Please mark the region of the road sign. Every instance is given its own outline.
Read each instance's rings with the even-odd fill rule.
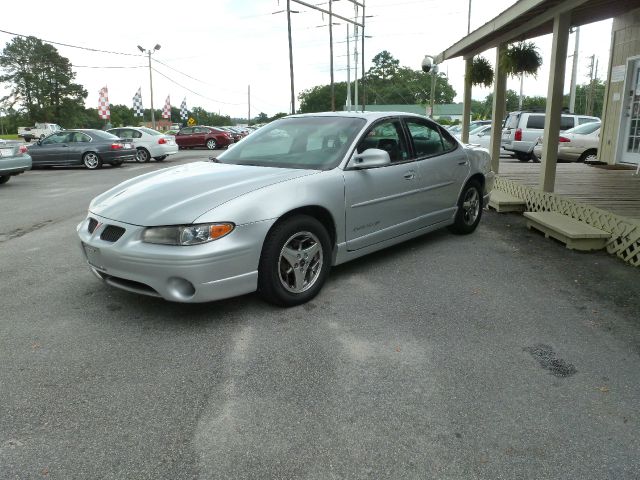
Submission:
[[[187,122],[188,125],[191,126],[195,125],[196,123],[195,119],[193,117],[189,117],[188,121]]]

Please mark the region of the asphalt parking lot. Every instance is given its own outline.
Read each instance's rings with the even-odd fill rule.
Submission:
[[[85,217],[90,199],[118,182],[151,170],[204,159],[211,154],[205,150],[183,151],[161,163],[135,164],[89,172],[81,168],[55,168],[29,172],[0,187],[0,300],[0,479],[232,479],[430,478],[437,479],[637,479],[640,471],[640,286],[638,270],[605,253],[577,253],[526,228],[521,216],[485,212],[479,229],[468,237],[436,232],[335,268],[324,290],[310,303],[290,309],[275,308],[253,295],[207,304],[185,305],[135,295],[105,286],[90,273],[79,248],[74,227]]]

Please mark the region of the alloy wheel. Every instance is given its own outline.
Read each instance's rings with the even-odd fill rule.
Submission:
[[[280,281],[283,287],[288,291],[292,293],[301,293],[306,291],[312,287],[319,277],[322,270],[323,260],[323,252],[322,245],[317,236],[310,232],[299,232],[291,236],[285,243],[281,250],[278,265],[278,272]]]

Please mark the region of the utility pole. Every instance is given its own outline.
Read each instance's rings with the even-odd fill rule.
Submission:
[[[290,66],[290,85],[291,93],[290,91],[291,99],[291,115],[295,114],[295,104],[294,83],[293,60],[292,46],[291,23],[291,14],[290,1],[292,0],[287,0],[287,11],[288,33],[289,56]]]
[[[519,103],[518,110],[522,110],[523,104],[523,84],[524,74],[521,74],[520,77],[520,86],[519,99]]]
[[[362,29],[361,36],[362,34],[361,43],[362,41],[361,48],[362,74],[363,79],[362,86],[362,110],[364,113],[366,106],[366,83],[364,82],[365,74],[365,56],[364,52],[365,52],[364,48],[365,36],[365,9],[364,0],[363,0],[362,7]]]
[[[251,121],[251,108],[250,89],[250,85],[248,85],[248,125],[250,125]]]
[[[354,64],[355,70],[354,81],[355,111],[358,111],[358,49],[358,28],[357,23],[354,27]],[[355,16],[356,22],[358,15],[358,6],[354,4]]]
[[[471,8],[472,0],[469,0],[468,5],[468,26],[467,33],[469,36],[470,30],[471,12]]]
[[[573,57],[573,61],[571,81],[570,92],[570,98],[569,109],[571,113],[575,113],[576,91],[577,72],[578,64],[579,40],[580,31],[580,27],[575,28],[575,41]]]
[[[330,48],[330,73],[331,95],[331,111],[335,111],[335,93],[334,76],[333,53],[333,19],[332,6],[333,0],[329,0],[329,26]]]
[[[590,63],[589,79],[590,77],[589,87],[586,100],[586,115],[592,115],[593,109],[593,85],[595,69],[595,54],[588,58],[592,59]]]
[[[432,77],[431,78],[431,83],[430,106],[430,118],[433,119],[434,115],[435,92],[436,90],[436,82],[437,76],[436,76],[438,68],[435,64],[432,66],[431,73]]]
[[[148,62],[150,81],[150,93],[151,111],[152,127],[155,131],[156,128],[155,115],[153,104],[153,89],[152,76],[151,57],[152,53],[153,53],[161,48],[160,44],[156,44],[153,49],[145,49],[139,45],[136,47],[143,53],[148,53]]]
[[[349,27],[348,23],[346,27],[347,29],[347,33],[346,37],[347,43],[347,92],[346,103],[347,111],[351,112],[351,83],[350,70],[351,66],[350,61],[350,42],[349,35],[350,37]]]

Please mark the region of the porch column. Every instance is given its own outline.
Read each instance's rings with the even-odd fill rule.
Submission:
[[[462,128],[461,141],[464,143],[468,143],[469,139],[469,130],[471,110],[471,97],[472,89],[471,78],[472,58],[467,58],[465,61],[465,77],[464,86],[463,109]]]
[[[570,22],[570,11],[554,16],[552,52],[550,66],[550,74],[549,78],[544,131],[543,135],[544,139],[542,151],[542,162],[539,188],[546,192],[553,192],[555,185],[558,143],[563,102],[563,95]]]
[[[492,170],[497,174],[499,170],[500,155],[502,131],[502,124],[505,116],[506,104],[506,83],[507,77],[504,69],[500,67],[500,58],[502,53],[506,48],[506,44],[500,44],[496,49],[496,59],[494,81],[492,116],[490,144],[490,151],[492,162]]]

